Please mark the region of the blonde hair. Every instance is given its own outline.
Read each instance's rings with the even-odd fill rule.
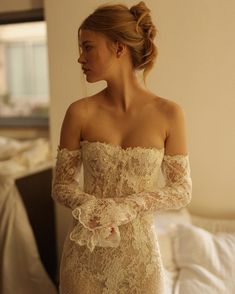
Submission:
[[[142,0],[136,5],[133,6],[129,9],[125,4],[105,5],[100,6],[83,21],[78,30],[78,36],[81,29],[86,29],[101,32],[111,40],[121,42],[125,44],[129,47],[133,66],[137,70],[143,70],[144,83],[147,75],[152,68],[156,59],[158,52],[157,48],[153,41],[156,35],[157,30],[151,19],[150,10]]]

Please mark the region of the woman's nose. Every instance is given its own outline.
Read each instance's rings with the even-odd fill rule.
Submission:
[[[84,63],[85,61],[83,55],[81,54],[78,59],[78,61],[77,59],[78,63]]]

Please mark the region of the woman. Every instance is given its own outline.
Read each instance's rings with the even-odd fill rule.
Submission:
[[[144,78],[154,63],[157,53],[153,40],[157,31],[151,20],[150,11],[142,1],[129,9],[124,5],[108,5],[99,7],[85,19],[79,29],[80,56],[78,60],[84,71],[87,81],[92,83],[102,80],[107,81],[107,87],[94,95],[80,99],[69,106],[62,125],[52,192],[53,199],[72,209],[73,224],[65,240],[60,267],[60,292],[64,294],[100,293],[104,294],[131,293],[151,294],[164,293],[164,281],[163,270],[156,233],[153,226],[154,216],[161,209],[178,209],[187,205],[191,201],[192,185],[186,139],[186,130],[184,113],[181,107],[173,101],[159,97],[140,85],[136,76],[137,70],[144,70]],[[161,168],[167,184],[161,188],[153,187],[159,174]],[[77,179],[83,163],[84,170],[84,189],[80,190]]]

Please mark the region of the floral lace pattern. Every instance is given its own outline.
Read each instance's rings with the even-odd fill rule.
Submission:
[[[70,151],[65,148],[61,150],[58,146],[57,153],[57,158],[55,170],[53,178],[52,187],[52,197],[58,202],[69,208],[74,208],[83,203],[87,200],[94,198],[95,200],[95,196],[87,194],[79,189],[78,183],[75,178],[78,173],[80,172],[82,163],[81,156],[81,150],[76,150]]]
[[[73,224],[66,238],[62,255],[60,275],[61,279],[60,286],[61,293],[68,293],[72,294],[79,293],[148,293],[152,294],[163,293],[164,280],[162,266],[156,233],[153,224],[154,214],[163,209],[177,209],[187,205],[191,201],[192,185],[190,174],[189,155],[164,155],[164,149],[137,147],[122,149],[121,147],[105,143],[81,141],[81,149],[73,151],[65,149],[58,149],[56,167],[53,180],[52,197],[60,203],[72,209]],[[155,188],[155,182],[159,175],[161,169],[167,184],[162,188]],[[82,164],[84,169],[84,189],[80,188],[75,176],[80,172]]]

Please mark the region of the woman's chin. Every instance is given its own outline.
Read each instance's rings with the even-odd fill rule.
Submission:
[[[103,79],[93,77],[86,75],[86,81],[90,83],[93,83],[101,81]]]

